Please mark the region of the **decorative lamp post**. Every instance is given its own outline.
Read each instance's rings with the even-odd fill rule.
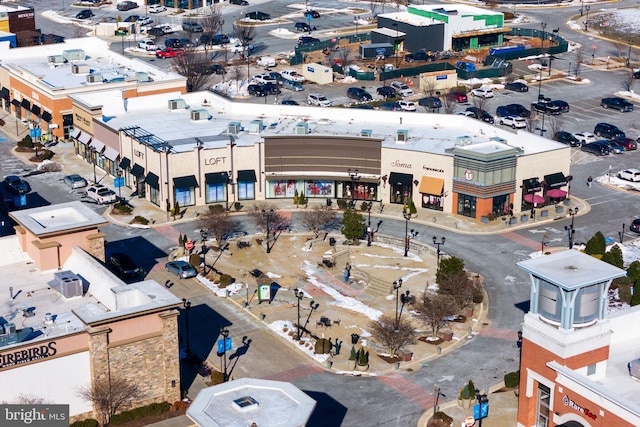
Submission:
[[[303,331],[305,331],[309,322],[311,316],[313,312],[314,311],[318,309],[319,305],[319,303],[317,303],[313,300],[311,300],[310,303],[310,312],[306,320],[305,324],[303,328]]]
[[[412,213],[404,211],[403,214],[405,221],[405,242],[404,253],[404,257],[408,257],[409,247],[409,239],[408,224],[411,218],[411,214]]]
[[[188,355],[190,352],[189,329],[189,310],[191,306],[191,302],[189,301],[185,298],[182,299],[183,305],[184,310],[185,308],[185,324],[186,334],[185,332],[186,338],[186,351]]]
[[[122,201],[121,192],[121,188],[123,183],[122,180],[122,171],[119,167],[117,170],[118,189],[118,198],[120,202]]]
[[[586,17],[584,23],[584,31],[586,32],[588,29],[588,19],[590,8],[590,7],[588,4],[585,8],[586,12]]]
[[[396,301],[395,320],[395,326],[396,330],[399,329],[399,290],[402,286],[403,282],[402,278],[397,279],[399,280],[393,282],[393,289],[395,290],[396,294]]]
[[[226,351],[226,347],[227,347],[226,343],[229,335],[229,330],[224,327],[220,329],[220,333],[223,337],[223,347],[224,367],[223,378],[223,382],[227,382],[228,380],[227,362]]]
[[[436,253],[437,257],[436,276],[439,270],[440,259],[441,251],[440,246],[445,244],[446,239],[443,235],[440,242],[437,241],[437,237],[433,236],[432,240],[434,245],[436,245],[437,248]]]
[[[406,304],[407,304],[411,301],[410,290],[406,290],[403,294],[400,295],[400,300],[401,304],[398,316],[398,324],[397,328],[399,328],[399,325],[403,309],[405,305]]]
[[[262,212],[263,217],[266,221],[266,253],[269,254],[271,250],[270,241],[270,234],[271,230],[270,229],[271,221],[273,217],[274,213],[273,208],[268,211],[267,211],[263,209]]]
[[[371,201],[367,204],[368,216],[367,237],[367,246],[371,246],[372,239],[371,232],[372,234],[371,221],[371,211],[373,202]]]
[[[474,407],[474,419],[479,421],[478,427],[482,427],[482,420],[487,417],[488,413],[488,397],[486,393],[481,394],[479,390],[476,389],[475,391],[477,403]]]
[[[353,173],[350,168],[347,171],[351,181],[351,209],[355,209],[355,182],[360,180],[358,169],[356,169]]]
[[[202,245],[203,262],[204,266],[203,273],[206,277],[207,272],[206,269],[207,268],[206,261],[206,257],[207,251],[206,242],[208,238],[208,234],[207,230],[202,229],[200,230]]]
[[[434,415],[434,419],[436,418],[436,414],[439,410],[438,402],[439,400],[440,395],[441,396],[446,399],[446,395],[440,392],[440,387],[437,386],[437,384],[434,384],[434,396],[435,394],[434,409],[433,413]]]
[[[294,289],[294,294],[297,299],[297,341],[299,341],[301,336],[300,331],[300,302],[304,297],[304,293],[303,291],[299,289]]]
[[[570,208],[567,213],[571,216],[571,224],[568,226],[564,227],[567,232],[568,236],[569,245],[569,249],[572,249],[575,231],[574,226],[574,218],[575,216],[578,212],[578,207],[576,207],[572,209]]]

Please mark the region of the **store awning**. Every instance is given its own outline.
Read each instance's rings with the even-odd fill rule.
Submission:
[[[5,87],[3,87],[0,91],[0,97],[8,100],[10,96],[9,89]]]
[[[229,179],[228,174],[225,172],[217,172],[215,173],[209,173],[205,174],[205,181],[207,185],[227,184]]]
[[[89,145],[89,147],[94,148],[96,152],[103,152],[101,151],[105,148],[105,144],[101,141],[97,139],[94,138]]]
[[[539,204],[543,204],[545,201],[544,197],[534,194],[525,194],[523,198],[525,202],[530,203]]]
[[[41,110],[40,106],[33,104],[31,107],[31,112],[37,116],[40,116]]]
[[[523,181],[524,193],[534,193],[542,190],[541,185],[537,177],[535,178],[526,179]]]
[[[567,185],[567,181],[566,178],[562,172],[552,174],[544,176],[544,181],[546,184],[547,188],[552,189],[561,187]]]
[[[240,182],[257,182],[256,175],[254,170],[239,170],[237,176],[237,181]]]
[[[81,132],[82,131],[78,128],[75,128],[70,134],[70,138],[77,139]]]
[[[20,107],[20,101],[16,100],[18,99],[13,99],[10,103],[16,107]]]
[[[139,178],[143,176],[145,171],[143,167],[137,164],[134,164],[133,168],[131,170],[131,174],[137,178]]]
[[[198,183],[196,178],[194,174],[189,176],[181,177],[177,177],[173,179],[174,183],[174,187],[180,189],[198,187]]]
[[[41,118],[46,122],[50,122],[52,118],[52,115],[46,110],[42,112],[42,114]]]
[[[390,185],[394,185],[401,184],[407,186],[411,186],[413,178],[413,176],[409,174],[406,174],[391,172],[389,176],[389,183]]]
[[[86,145],[91,141],[91,135],[87,133],[82,132],[78,138],[77,137],[78,141]]]
[[[112,161],[113,162],[115,162],[119,155],[119,151],[111,147],[107,147],[102,155],[106,158]]]
[[[150,187],[158,189],[159,187],[159,177],[150,171],[146,176],[145,181]]]
[[[423,176],[420,183],[419,188],[419,193],[421,193],[439,196],[442,195],[443,191],[444,183],[444,179],[431,177]]]
[[[126,169],[130,167],[131,162],[129,158],[123,157],[119,165],[120,168],[122,169]]]
[[[24,108],[28,110],[29,110],[31,105],[29,100],[23,98],[20,105]]]
[[[546,192],[547,196],[553,199],[562,199],[566,197],[567,193],[568,192],[558,189],[551,189]]]

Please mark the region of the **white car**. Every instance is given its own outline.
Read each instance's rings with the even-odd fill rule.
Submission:
[[[580,132],[578,133],[574,133],[574,135],[579,142],[584,145],[585,144],[591,143],[597,141],[598,139],[593,133],[587,132]]]
[[[148,8],[149,13],[158,13],[163,12],[167,10],[165,6],[159,4],[155,4],[153,5],[149,5]]]
[[[473,112],[464,110],[465,111],[459,111],[453,114],[460,115],[461,115],[469,117],[473,117],[474,115],[474,113]]]
[[[407,97],[412,96],[414,95],[414,91],[405,83],[401,81],[392,81],[389,86],[395,89],[397,94],[403,97]]]
[[[262,84],[268,83],[272,83],[276,85],[278,84],[278,82],[276,78],[268,74],[260,74],[253,76],[253,80],[257,83]]]
[[[397,101],[400,106],[402,110],[407,111],[416,111],[416,106],[415,102],[408,101],[402,100],[398,100],[400,101]]]
[[[137,47],[140,49],[143,49],[147,51],[152,51],[154,52],[160,49],[157,45],[156,45],[154,40],[147,39],[138,41]]]
[[[524,118],[517,116],[508,116],[506,117],[501,117],[499,123],[502,125],[509,126],[513,128],[513,129],[520,128],[526,128],[527,126],[526,120]]]
[[[142,16],[138,18],[137,23],[142,26],[145,25],[149,25],[153,22],[151,18],[148,16]]]
[[[100,184],[96,184],[88,187],[85,194],[89,198],[93,200],[98,204],[107,204],[116,202],[117,198],[116,193],[108,188]]]
[[[307,101],[309,105],[314,105],[324,107],[329,107],[332,105],[331,101],[324,96],[324,95],[316,93],[312,93],[308,95]]]
[[[494,94],[491,88],[482,87],[471,90],[471,94],[474,96],[484,98],[493,98]]]
[[[618,172],[617,176],[618,178],[634,182],[640,182],[640,169],[631,168],[630,169],[626,169],[619,172]]]
[[[268,56],[264,56],[260,58],[259,58],[257,62],[257,66],[258,65],[266,67],[275,67],[276,63],[275,58]]]
[[[302,83],[306,80],[305,77],[300,74],[297,71],[289,69],[288,70],[284,70],[280,73],[282,78],[288,80],[294,81]]]

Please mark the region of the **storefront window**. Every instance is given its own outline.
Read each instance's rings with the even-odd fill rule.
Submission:
[[[352,181],[346,181],[342,183],[343,193],[342,197],[346,199],[365,200],[377,200],[377,184],[373,183],[367,183],[357,182],[353,183],[354,190],[352,188]]]
[[[285,198],[294,197],[297,186],[297,180],[277,180],[275,181],[268,181],[267,184],[268,195],[273,198]]]
[[[238,182],[238,200],[255,200],[255,182]]]
[[[174,8],[175,6],[175,0],[165,0],[164,5],[165,6],[168,8]]]
[[[178,0],[177,4],[179,9],[188,9],[188,0]]]
[[[305,196],[310,197],[332,197],[334,193],[333,194],[334,185],[333,187],[333,181],[309,180],[311,181],[305,181]]]
[[[422,207],[433,210],[443,211],[443,203],[444,201],[442,197],[433,195],[426,194],[422,194]]]
[[[179,206],[191,206],[195,204],[194,190],[193,186],[188,188],[175,188],[175,201],[181,205]]]
[[[150,202],[156,205],[157,206],[159,206],[159,199],[160,193],[159,188],[155,188],[151,186],[149,188]]]
[[[476,197],[468,195],[462,194],[458,194],[458,205],[457,214],[462,215],[467,217],[476,218]]]
[[[492,211],[497,215],[503,215],[509,213],[510,210],[508,200],[509,202],[509,195],[503,195],[501,196],[497,196],[493,198],[493,206]]]
[[[65,115],[63,115],[63,139],[68,140],[70,135],[73,130],[73,115],[69,114]]]
[[[538,406],[537,427],[548,427],[549,423],[550,403],[550,388],[542,384],[538,384]]]
[[[222,202],[226,201],[226,184],[208,184],[206,188],[206,203]]]

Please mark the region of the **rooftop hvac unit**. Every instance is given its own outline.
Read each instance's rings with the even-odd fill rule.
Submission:
[[[398,130],[396,136],[396,142],[399,143],[406,143],[408,140],[408,130],[404,130],[400,129],[402,130]]]
[[[235,121],[229,123],[227,129],[227,133],[236,135],[240,133],[241,129],[241,123],[239,122],[235,122]]]
[[[307,122],[299,122],[301,123],[297,123],[294,129],[294,134],[297,135],[305,135],[309,133],[309,127]]]
[[[70,298],[84,295],[83,294],[82,280],[77,275],[70,271],[54,272],[54,279],[51,283],[51,286],[58,292],[66,298]]]
[[[48,63],[58,64],[62,64],[65,62],[65,58],[61,55],[52,55],[48,57]]]
[[[507,142],[507,140],[503,138],[495,136],[493,137],[491,137],[490,140],[501,143],[506,144]]]
[[[90,68],[88,64],[84,63],[80,64],[72,64],[72,73],[75,74],[83,74],[88,73],[90,72]]]
[[[173,99],[168,101],[168,106],[169,110],[174,110],[185,109],[187,108],[186,101],[183,99]]]
[[[86,78],[87,83],[102,83],[103,81],[103,77],[101,73],[93,73],[87,75]]]
[[[14,344],[18,342],[18,336],[15,323],[5,323],[4,325],[0,325],[0,347],[3,347],[7,345]]]
[[[16,324],[12,322],[8,322],[3,325],[0,325],[0,330],[4,330],[4,334],[14,334],[17,332],[16,325]]]
[[[136,72],[135,74],[137,82],[143,83],[144,82],[148,82],[150,81],[149,74],[146,72]]]
[[[249,133],[252,134],[260,134],[260,133],[263,128],[263,124],[262,120],[259,120],[255,119],[257,120],[252,120],[249,125]]]
[[[81,49],[71,49],[69,50],[64,50],[63,52],[63,56],[66,61],[74,61],[85,60],[86,54],[85,56],[85,51]]]
[[[469,136],[457,136],[456,139],[455,145],[459,146],[466,145],[470,144],[472,141],[471,137]]]
[[[365,137],[371,137],[372,135],[372,130],[370,129],[362,129],[360,132],[360,136]]]
[[[210,115],[209,114],[208,110],[204,109],[198,109],[194,110],[191,110],[190,115],[190,120],[195,121],[208,120]]]

